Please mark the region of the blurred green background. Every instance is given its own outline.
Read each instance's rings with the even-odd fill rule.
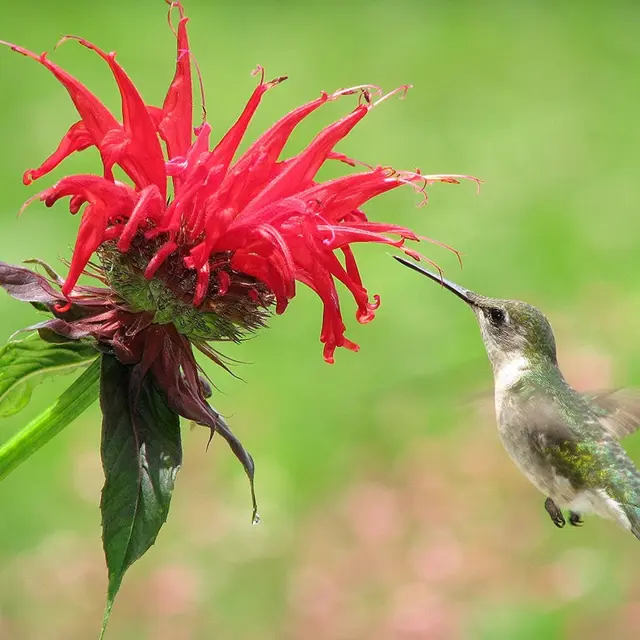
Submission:
[[[358,327],[348,295],[343,298],[349,336],[361,344],[359,355],[339,350],[333,367],[323,363],[319,341],[320,301],[302,288],[287,313],[256,338],[226,353],[246,362],[235,369],[244,382],[206,365],[219,387],[214,402],[255,457],[262,524],[252,528],[245,475],[221,440],[206,453],[207,430],[183,428],[185,457],[168,521],[152,551],[130,570],[113,611],[109,638],[374,640],[405,639],[636,638],[640,636],[640,588],[637,577],[638,541],[609,523],[590,517],[582,529],[556,530],[543,508],[543,497],[520,476],[501,448],[494,424],[490,371],[472,314],[452,296],[393,262],[384,247],[357,248],[365,282],[384,301],[373,324]],[[640,348],[638,341],[640,238],[640,129],[637,125],[640,48],[638,3],[364,1],[334,2],[223,2],[187,0],[191,42],[205,79],[209,120],[219,136],[235,120],[256,83],[248,73],[260,63],[271,77],[287,74],[291,79],[265,96],[248,140],[288,111],[326,91],[368,82],[390,89],[412,82],[406,101],[389,100],[369,115],[337,150],[369,162],[433,173],[472,173],[486,181],[478,197],[472,184],[433,186],[425,209],[409,188],[383,196],[366,207],[371,218],[407,225],[464,252],[462,273],[453,255],[436,247],[422,247],[454,280],[488,295],[522,298],[543,308],[555,326],[562,368],[575,387],[640,386]],[[107,583],[100,539],[99,415],[96,410],[84,416],[0,485],[0,639],[68,639],[96,637]],[[46,158],[76,116],[65,92],[38,64],[0,50],[0,117],[1,259],[13,263],[35,256],[53,263],[70,254],[78,223],[61,204],[51,211],[36,202],[17,220],[21,203],[52,180],[23,188],[20,175]],[[174,40],[165,22],[166,6],[161,0],[33,2],[5,6],[0,37],[38,51],[51,49],[61,35],[73,32],[115,51],[149,103],[160,104],[173,71]],[[116,91],[103,63],[88,51],[69,43],[52,55],[118,110]],[[351,109],[356,98],[345,98],[316,113],[296,132],[290,150],[300,149],[318,129]],[[1,424],[3,442],[71,381],[43,383],[27,411]],[[37,319],[35,310],[0,295],[1,339]],[[98,170],[97,155],[90,151],[70,159],[53,176]],[[640,461],[640,435],[626,442],[632,455]]]

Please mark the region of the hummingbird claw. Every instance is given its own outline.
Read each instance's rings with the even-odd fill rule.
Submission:
[[[584,522],[580,514],[576,512],[570,511],[569,518],[570,525],[575,526],[581,526],[585,523]]]
[[[546,510],[555,526],[559,528],[565,527],[566,523],[565,517],[560,509],[550,497],[548,497],[544,504]],[[574,524],[572,520],[570,524]]]

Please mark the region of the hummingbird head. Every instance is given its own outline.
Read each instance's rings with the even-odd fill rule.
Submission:
[[[495,373],[504,365],[518,358],[524,358],[528,361],[542,358],[557,364],[555,339],[550,323],[541,311],[529,304],[519,301],[485,297],[462,287],[442,277],[425,269],[416,263],[394,255],[396,260],[435,281],[464,301],[475,312],[488,355]]]

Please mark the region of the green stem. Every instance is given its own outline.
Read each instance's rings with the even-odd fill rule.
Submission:
[[[0,447],[0,480],[4,479],[7,475],[38,450],[86,410],[99,396],[100,364],[101,358],[97,358],[81,376],[58,398],[56,402],[33,420],[12,438]]]

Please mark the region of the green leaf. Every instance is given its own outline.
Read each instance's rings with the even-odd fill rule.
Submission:
[[[100,363],[96,359],[83,374],[60,396],[56,402],[28,424],[12,438],[0,447],[0,481],[61,431],[88,408],[98,398],[99,392]]]
[[[23,383],[16,385],[6,393],[0,402],[0,417],[7,417],[15,414],[21,411],[29,404],[32,394],[32,387],[31,382],[27,381]]]
[[[98,351],[85,342],[75,341],[52,343],[43,339],[38,333],[34,333],[22,340],[9,342],[0,349],[0,417],[10,416],[22,410],[29,402],[32,390],[39,377],[60,374],[81,366],[86,366],[99,355]]]
[[[167,517],[175,479],[182,462],[179,416],[169,408],[166,398],[150,373],[140,382],[135,367],[122,364],[113,357],[105,355],[102,359],[101,387],[100,394],[103,419],[101,452],[105,479],[101,500],[103,543],[108,568],[109,584],[101,637],[103,637],[114,600],[127,569],[151,547]]]

